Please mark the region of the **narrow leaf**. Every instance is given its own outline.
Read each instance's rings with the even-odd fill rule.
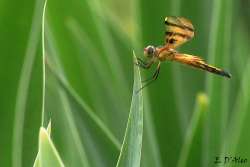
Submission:
[[[242,77],[241,86],[241,88],[236,99],[236,104],[232,115],[232,119],[230,121],[228,130],[226,136],[226,141],[225,148],[223,156],[230,155],[241,156],[241,158],[244,158],[249,157],[250,153],[249,148],[249,142],[250,136],[247,132],[249,128],[249,123],[250,113],[249,115],[250,107],[250,95],[249,84],[250,80],[249,76],[250,72],[250,61],[248,61],[244,74]]]
[[[39,150],[38,148],[38,152],[36,156],[35,161],[33,165],[33,167],[39,167],[40,163],[39,165]],[[47,128],[47,132],[50,137],[51,131],[51,120],[50,120],[48,125]]]
[[[218,156],[222,150],[223,140],[226,130],[227,119],[230,112],[229,103],[229,87],[232,81],[233,80],[229,80],[209,74],[206,81],[206,87],[210,101],[208,116],[207,128],[204,135],[208,136],[204,145],[206,151],[204,151],[204,164],[209,167],[213,165],[213,161],[209,160],[214,156]],[[231,44],[230,40],[231,36],[231,31],[232,23],[231,25],[232,16],[232,1],[224,0],[218,1],[214,0],[213,5],[212,20],[210,26],[210,35],[208,51],[208,62],[217,66],[221,67],[225,69],[229,64],[230,48]]]
[[[15,102],[13,101],[15,104],[14,119],[12,145],[12,160],[13,166],[19,167],[20,166],[21,167],[24,162],[23,160],[22,162],[23,145],[24,133],[25,129],[24,128],[27,121],[27,117],[25,117],[27,113],[28,109],[29,104],[30,106],[29,99],[29,94],[32,84],[31,85],[32,79],[32,73],[34,69],[34,65],[35,61],[37,55],[40,38],[41,27],[40,24],[41,24],[42,12],[43,1],[36,1],[32,21],[30,33],[28,39],[26,51],[25,56],[22,67],[18,84],[17,91],[16,100]]]
[[[40,167],[60,167],[64,166],[64,165],[54,145],[49,136],[48,132],[42,127],[40,130],[39,139],[39,151],[40,149],[39,156],[39,161]]]
[[[133,93],[130,111],[128,119],[127,125],[123,142],[121,150],[117,164],[117,167],[138,167],[140,166],[141,154],[142,143],[143,127],[143,102],[142,91],[137,92],[142,86],[140,72],[138,67],[134,67],[134,82]]]
[[[204,94],[199,94],[197,98],[197,102],[196,107],[186,134],[182,148],[180,154],[180,158],[178,162],[178,167],[183,167],[187,166],[187,161],[189,156],[191,156],[191,148],[194,141],[194,138],[198,131],[198,129],[201,125],[202,127],[201,120],[202,116],[203,116],[207,109],[208,102],[207,101],[207,96]]]

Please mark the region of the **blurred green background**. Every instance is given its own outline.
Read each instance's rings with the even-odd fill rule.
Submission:
[[[164,17],[169,16],[182,16],[192,20],[196,33],[194,39],[184,45],[179,51],[200,56],[210,63],[223,68],[230,72],[233,76],[230,80],[172,62],[165,62],[162,66],[160,76],[156,82],[143,90],[143,115],[144,119],[142,147],[140,164],[144,167],[202,166],[206,167],[217,166],[214,162],[218,156],[223,161],[225,156],[235,156],[249,160],[244,166],[250,166],[250,135],[249,131],[250,109],[250,46],[250,0],[201,0],[161,0],[157,1],[141,0],[118,1],[114,0],[48,0],[46,10],[44,26],[44,44],[42,40],[42,19],[44,0],[30,0],[18,1],[0,0],[0,81],[0,108],[1,113],[0,122],[1,133],[0,140],[0,166],[6,167],[33,166],[38,149],[39,127],[46,127],[51,119],[51,138],[65,166],[115,166],[118,160],[130,109],[133,89],[133,49],[137,57],[143,57],[143,47],[150,44],[155,45],[162,45],[164,41]],[[42,113],[43,101],[43,45],[45,49],[44,55],[46,59],[45,94],[45,105]],[[153,68],[147,71],[141,69],[142,79],[148,78],[153,72]],[[128,147],[131,152],[139,152],[137,147]],[[136,166],[131,157],[126,159]],[[232,166],[239,165],[231,162],[226,165]],[[132,123],[131,129],[135,128]]]

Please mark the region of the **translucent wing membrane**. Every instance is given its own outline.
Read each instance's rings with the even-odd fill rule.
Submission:
[[[194,28],[192,24],[188,19],[181,17],[170,16],[165,18],[165,24],[166,28],[165,35],[165,42],[168,48],[177,48],[177,47],[193,38],[194,34]]]

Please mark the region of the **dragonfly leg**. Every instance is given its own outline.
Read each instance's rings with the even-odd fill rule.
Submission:
[[[137,92],[141,91],[142,89],[149,85],[158,78],[160,70],[160,61],[157,66],[157,68],[153,75],[154,76],[142,82],[146,82]]]
[[[137,62],[135,64],[144,69],[149,69],[154,62],[152,60],[148,62],[144,62],[142,59],[138,58],[137,57]]]
[[[156,80],[158,77],[160,70],[160,62],[159,62],[155,71],[152,77],[149,78],[141,82],[146,82],[146,83],[151,81],[152,80]]]
[[[146,61],[145,63],[141,58],[137,58],[137,64],[141,64],[146,65]]]

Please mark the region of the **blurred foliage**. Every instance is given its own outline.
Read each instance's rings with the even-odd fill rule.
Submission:
[[[194,39],[178,49],[183,52],[200,56],[212,64],[224,68],[232,74],[232,79],[228,80],[224,78],[183,66],[173,62],[167,62],[163,64],[159,78],[155,83],[143,90],[143,133],[141,154],[136,154],[137,160],[141,157],[140,166],[214,166],[215,156],[238,156],[249,159],[250,155],[249,143],[250,139],[248,131],[250,116],[250,92],[249,88],[250,70],[250,35],[249,12],[250,4],[249,0],[234,1],[230,0],[201,1],[197,0],[160,0],[156,2],[148,0],[123,1],[107,0],[76,0],[70,1],[60,0],[48,0],[44,24],[45,28],[44,43],[42,41],[42,18],[44,1],[35,0],[15,1],[0,0],[0,47],[2,52],[0,60],[1,98],[0,102],[1,110],[0,126],[2,133],[0,140],[0,166],[33,166],[39,147],[39,130],[41,126],[47,126],[51,118],[51,137],[47,136],[45,144],[52,156],[59,154],[65,166],[116,166],[120,154],[123,164],[139,164],[131,159],[140,148],[130,146],[137,142],[142,143],[137,137],[138,124],[128,119],[130,107],[140,104],[136,102],[131,103],[133,92],[133,49],[137,57],[143,57],[142,49],[147,45],[162,45],[164,41],[164,17],[171,15],[183,16],[192,20],[196,31]],[[150,71],[141,70],[142,80],[152,75],[154,66]],[[43,85],[45,88],[45,112],[42,113]],[[46,65],[46,85],[43,84],[43,65]],[[122,141],[129,142],[125,150],[121,151]],[[44,45],[46,62],[42,58],[42,45]],[[139,108],[133,109],[133,113],[139,112]],[[136,76],[134,83],[140,84]],[[198,91],[204,93],[197,98]],[[137,134],[126,138],[129,133]],[[125,136],[126,125],[129,129]]]

